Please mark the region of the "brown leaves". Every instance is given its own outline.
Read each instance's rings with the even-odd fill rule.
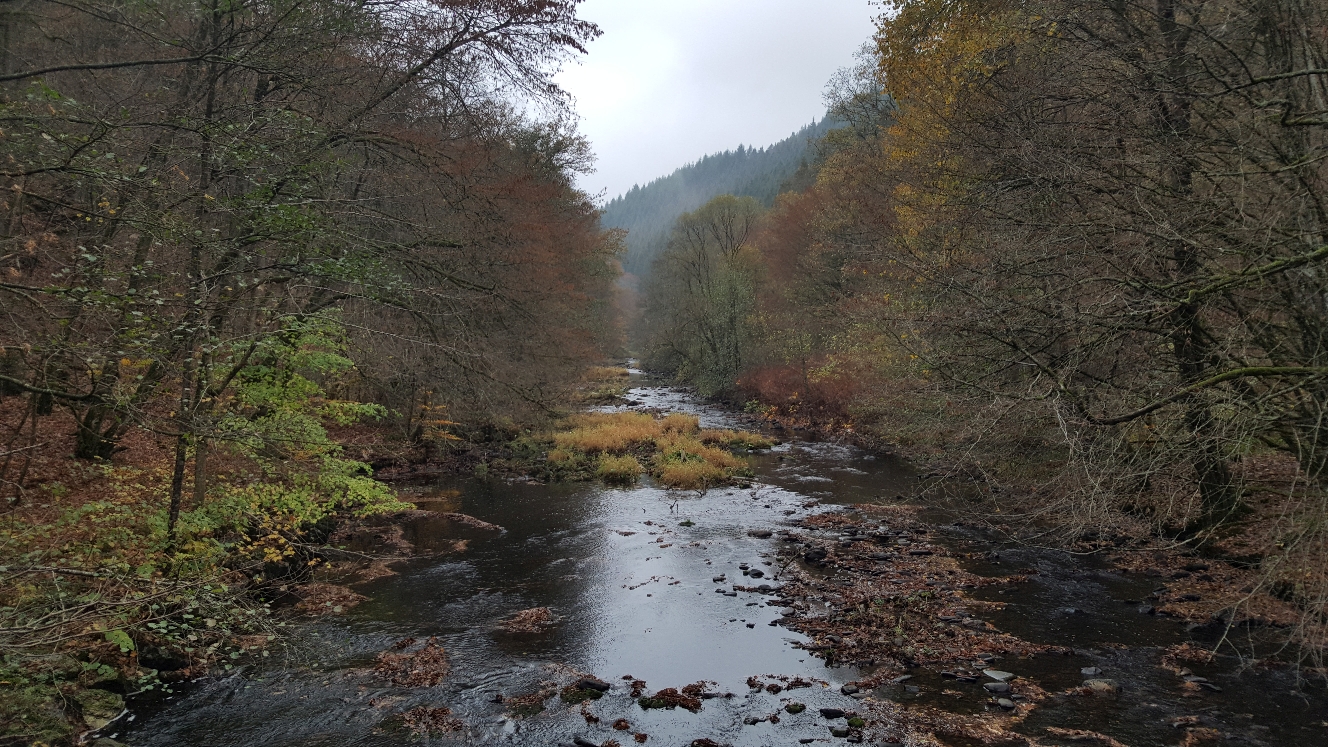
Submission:
[[[539,633],[557,622],[557,618],[548,607],[539,607],[519,611],[510,619],[500,624],[499,628],[506,632],[516,634],[530,634]]]
[[[381,676],[387,679],[394,685],[406,687],[433,687],[443,681],[450,670],[450,666],[444,650],[436,644],[436,638],[431,637],[422,647],[413,652],[402,653],[382,652],[377,656],[374,671]],[[414,644],[413,639],[406,639],[393,648],[399,650],[408,648]]]
[[[435,734],[461,731],[466,725],[458,719],[451,717],[451,710],[445,707],[433,707],[421,706],[402,713],[397,716],[403,726],[416,735],[424,736]]]

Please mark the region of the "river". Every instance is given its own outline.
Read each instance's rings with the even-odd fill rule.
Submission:
[[[501,533],[474,532],[464,553],[417,558],[399,565],[397,574],[356,587],[370,600],[344,613],[303,623],[287,657],[264,668],[245,667],[178,687],[175,693],[132,699],[129,713],[103,732],[132,746],[295,747],[420,744],[421,738],[384,726],[389,716],[419,706],[445,706],[465,725],[462,732],[425,739],[430,743],[558,745],[580,738],[594,744],[646,734],[649,744],[686,745],[701,737],[737,747],[833,741],[820,707],[863,708],[839,688],[866,674],[852,667],[829,667],[800,647],[806,637],[770,623],[780,618],[779,600],[769,592],[714,593],[742,579],[739,564],[763,569],[772,586],[778,587],[780,536],[759,538],[748,531],[785,528],[810,514],[909,495],[917,482],[906,463],[848,446],[783,435],[785,443],[752,459],[757,476],[751,486],[698,492],[664,491],[647,482],[625,490],[593,484],[535,484],[478,479],[453,480],[415,496],[421,507],[461,512],[504,527]],[[1074,655],[1000,664],[1050,691],[1075,687],[1083,667],[1099,666],[1122,684],[1123,694],[1113,698],[1052,697],[1016,727],[1048,744],[1070,744],[1045,735],[1046,726],[1096,730],[1132,746],[1180,743],[1183,733],[1170,723],[1192,716],[1224,733],[1228,744],[1275,745],[1328,744],[1328,713],[1321,688],[1300,686],[1287,668],[1243,668],[1236,658],[1222,659],[1201,671],[1222,690],[1198,695],[1176,688],[1175,675],[1158,667],[1161,647],[1187,639],[1185,627],[1174,621],[1142,614],[1126,602],[1147,594],[1156,580],[1122,575],[1093,560],[1042,550],[995,546],[993,539],[932,510],[937,539],[959,554],[999,548],[1001,561],[966,560],[968,571],[993,575],[1037,569],[1026,583],[977,591],[1008,603],[990,622],[1027,640],[1073,647]],[[434,637],[447,652],[452,673],[434,688],[395,688],[372,672],[375,656],[401,639]],[[869,696],[910,708],[943,708],[958,713],[983,712],[989,700],[977,687],[969,698],[935,673],[919,670],[909,688],[884,686]],[[510,713],[510,700],[587,673],[613,684],[607,695],[587,706],[597,723],[553,697],[540,714],[519,719]],[[634,406],[696,413],[705,427],[738,427],[741,418],[635,373]],[[629,679],[645,680],[650,691],[704,681],[712,694],[700,712],[642,708],[626,694]],[[748,725],[745,721],[779,711],[794,691],[776,694],[747,687],[753,674],[803,678],[817,685],[795,691],[806,712]],[[559,618],[546,633],[504,633],[499,625],[519,610],[548,606]],[[423,520],[407,528],[407,536],[426,549],[434,536],[458,537],[456,526]],[[610,727],[619,718],[631,723],[626,731]]]

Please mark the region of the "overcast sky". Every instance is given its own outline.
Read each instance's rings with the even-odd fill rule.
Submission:
[[[581,178],[581,188],[609,199],[709,153],[745,145],[761,147],[777,142],[823,114],[822,90],[837,69],[851,65],[854,53],[873,33],[872,17],[881,11],[869,0],[585,0],[578,15],[599,25],[604,32],[578,64],[570,64],[557,79],[575,98],[583,134],[589,138],[597,155],[597,173]]]

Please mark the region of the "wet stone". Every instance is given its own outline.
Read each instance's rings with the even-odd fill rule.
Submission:
[[[842,709],[829,707],[819,709],[821,716],[827,719],[836,719],[841,718],[846,714]]]
[[[994,693],[1008,693],[1010,690],[1010,685],[1005,682],[992,682],[983,684],[983,688],[989,692]]]
[[[608,682],[605,682],[596,678],[588,677],[577,681],[575,685],[577,689],[581,689],[596,690],[602,692],[609,690],[611,686]]]
[[[1011,710],[1015,708],[1015,703],[1011,700],[1003,698],[997,700],[997,704],[1002,708],[1007,710]]]
[[[1086,667],[1081,669],[1081,674],[1087,678],[1093,678],[1098,677],[1103,673],[1102,670],[1096,667]]]
[[[991,669],[983,669],[983,674],[991,678],[1001,682],[1008,682],[1014,679],[1017,676],[1012,673],[1004,671]]]
[[[753,578],[762,578],[764,575],[764,571],[757,569],[752,569],[748,574]]]
[[[832,736],[842,738],[849,736],[850,730],[847,726],[842,727],[838,726],[831,726],[830,729]]]
[[[846,684],[841,687],[841,693],[845,695],[851,695],[855,693],[859,692],[859,688],[855,685],[851,684]]]
[[[795,702],[787,704],[784,708],[785,711],[791,714],[799,714],[806,710],[805,704]]]
[[[771,537],[774,533],[770,530],[764,529],[754,529],[748,531],[747,535],[756,538],[763,539]]]
[[[1090,679],[1083,682],[1083,687],[1096,694],[1114,694],[1119,692],[1120,688],[1117,682],[1111,679]]]

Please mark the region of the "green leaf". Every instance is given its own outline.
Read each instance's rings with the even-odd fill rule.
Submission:
[[[135,650],[135,645],[133,641],[125,631],[121,630],[108,631],[104,634],[105,640],[120,647],[122,653],[127,653]]]

